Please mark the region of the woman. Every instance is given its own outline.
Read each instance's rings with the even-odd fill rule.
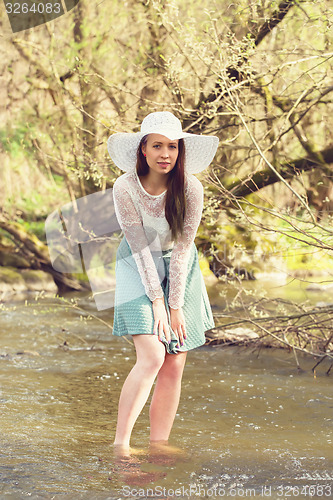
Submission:
[[[187,351],[204,344],[205,340],[204,332],[215,326],[206,289],[200,269],[194,239],[201,219],[203,206],[203,187],[199,180],[191,174],[199,172],[208,166],[215,155],[218,144],[218,137],[183,133],[180,121],[169,111],[151,113],[143,120],[140,132],[132,134],[126,133],[113,134],[108,140],[108,151],[114,163],[126,172],[114,182],[113,193],[116,216],[124,235],[117,251],[113,336],[132,335],[137,357],[136,363],[125,380],[119,399],[118,418],[114,445],[129,450],[130,437],[135,422],[147,400],[156,377],[156,383],[150,407],[150,443],[167,443],[180,399],[181,382]]]

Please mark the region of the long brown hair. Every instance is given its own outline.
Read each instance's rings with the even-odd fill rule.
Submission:
[[[184,227],[184,220],[186,212],[185,181],[184,165],[185,161],[185,146],[183,138],[178,140],[178,157],[175,165],[168,175],[167,186],[167,192],[165,202],[165,215],[170,227],[173,240],[177,240],[183,233]],[[149,172],[149,166],[142,152],[142,146],[147,143],[148,134],[142,138],[137,151],[137,156],[136,169],[138,176],[146,176]]]

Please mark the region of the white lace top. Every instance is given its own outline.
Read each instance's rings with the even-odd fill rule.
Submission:
[[[155,250],[167,250],[172,248],[169,271],[169,292],[168,303],[170,308],[177,309],[184,306],[184,298],[186,275],[189,252],[194,240],[202,216],[203,204],[203,187],[200,181],[192,174],[185,174],[185,194],[187,203],[184,224],[184,235],[179,238],[177,244],[172,240],[170,226],[166,219],[164,206],[166,197],[166,191],[158,195],[151,195],[144,189],[137,174],[136,170],[132,172],[127,172],[116,179],[113,188],[113,195],[116,217],[130,247],[143,283],[146,294],[152,302],[155,298],[162,298],[163,294],[158,273],[151,252]]]

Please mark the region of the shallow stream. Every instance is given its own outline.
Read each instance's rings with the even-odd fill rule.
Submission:
[[[218,498],[224,497],[291,498],[333,498],[333,403],[332,376],[326,376],[324,362],[314,378],[312,371],[314,360],[300,358],[303,371],[298,372],[292,355],[280,349],[264,349],[259,352],[251,348],[202,346],[188,353],[185,369],[180,403],[169,442],[183,452],[153,453],[149,448],[149,399],[133,430],[131,446],[142,453],[126,458],[115,457],[112,450],[119,394],[124,380],[135,361],[134,346],[123,338],[113,337],[110,328],[95,319],[88,319],[89,312],[95,314],[112,326],[112,309],[97,313],[93,301],[82,299],[85,319],[80,319],[82,312],[48,297],[36,302],[32,300],[7,303],[8,310],[1,311],[0,377],[1,381],[0,458],[0,498],[74,498],[105,499],[150,497],[155,498]]]

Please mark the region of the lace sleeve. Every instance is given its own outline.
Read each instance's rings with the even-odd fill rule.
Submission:
[[[159,277],[151,252],[147,238],[141,221],[132,199],[130,195],[124,187],[115,183],[113,187],[113,195],[116,217],[129,245],[136,263],[146,294],[152,302],[157,298],[161,298],[164,296]]]
[[[187,206],[184,223],[184,233],[175,244],[173,248],[170,261],[169,276],[170,282],[168,302],[171,309],[178,309],[184,305],[184,298],[187,266],[190,250],[202,217],[203,203],[204,194],[203,193],[203,187],[200,181],[193,176],[192,181],[188,183],[188,188],[185,189]]]

